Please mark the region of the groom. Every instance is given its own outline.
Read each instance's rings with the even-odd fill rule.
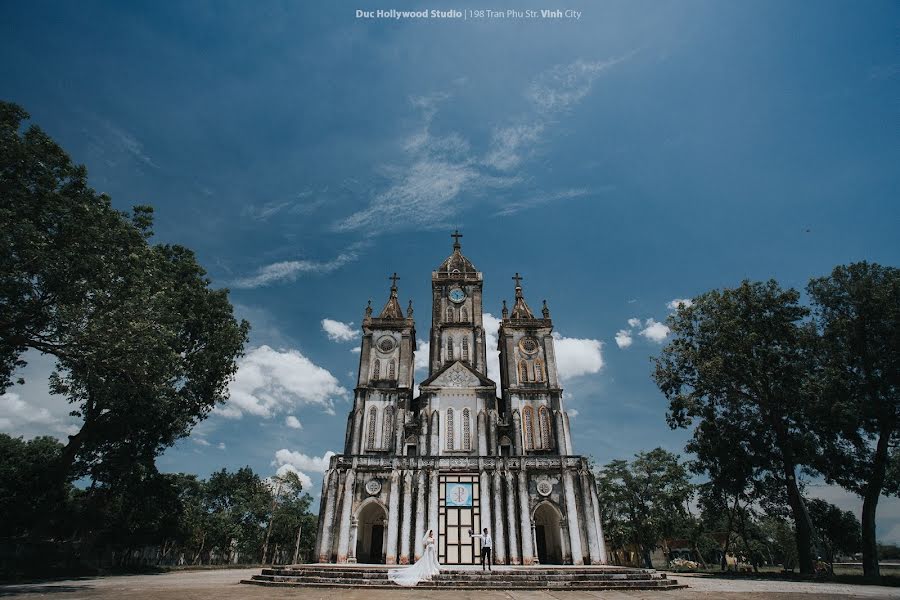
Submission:
[[[481,560],[482,570],[485,571],[485,565],[487,565],[487,570],[491,571],[491,556],[492,540],[487,528],[483,528],[483,534],[473,534],[473,532],[470,528],[469,533],[471,538],[479,537],[482,543],[481,554]]]

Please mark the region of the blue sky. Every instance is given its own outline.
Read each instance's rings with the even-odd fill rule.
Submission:
[[[485,310],[498,316],[501,300],[513,298],[511,275],[523,272],[526,297],[535,308],[546,297],[568,358],[564,379],[577,451],[604,462],[658,446],[680,452],[688,433],[667,430],[664,400],[650,379],[650,360],[661,348],[668,302],[753,277],[799,287],[837,264],[863,259],[897,265],[900,70],[896,3],[572,2],[581,19],[373,20],[355,19],[356,8],[444,7],[431,3],[360,2],[5,3],[0,7],[1,97],[19,103],[90,172],[91,183],[123,209],[144,202],[155,205],[157,239],[193,247],[217,286],[229,286],[239,314],[253,322],[252,340],[230,403],[159,460],[162,469],[201,473],[248,464],[266,475],[287,463],[307,474],[317,495],[324,453],[340,450],[358,361],[356,333],[368,298],[379,309],[387,297],[389,273],[400,273],[400,296],[415,303],[419,338],[428,339],[430,273],[451,250],[450,230],[460,228],[464,251],[485,274]],[[66,432],[66,407],[46,393],[44,379],[52,364],[34,355],[28,384],[1,397],[0,429],[27,435]],[[891,499],[880,506],[879,535],[900,542],[900,503]],[[813,492],[855,510],[859,503],[841,490],[818,485]],[[547,8],[546,4],[524,1],[497,8]],[[338,325],[323,329],[323,319],[352,325],[349,333]]]

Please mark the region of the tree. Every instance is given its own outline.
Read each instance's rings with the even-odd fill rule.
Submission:
[[[58,535],[64,532],[67,519],[67,503],[71,488],[71,482],[56,482],[56,488],[49,488],[44,484],[42,475],[60,456],[63,446],[53,437],[37,437],[28,441],[0,433],[0,513],[3,517],[0,521],[0,536],[5,537],[28,535],[38,528],[50,523]]]
[[[285,558],[282,562],[294,562],[295,549],[297,554],[304,553],[308,555],[312,552],[317,531],[317,518],[308,511],[313,497],[303,491],[303,486],[295,472],[289,471],[282,476],[276,478],[280,485],[279,492],[276,497],[276,504],[271,523],[272,530],[269,542],[271,549],[268,559],[269,562],[276,562],[279,554]],[[274,548],[280,548],[282,552],[276,553]]]
[[[852,554],[860,550],[861,542],[861,530],[860,523],[852,511],[842,511],[839,507],[817,498],[808,501],[808,508],[812,521],[825,552],[825,558],[829,565],[829,571],[833,574],[834,559],[836,554]]]
[[[215,290],[191,251],[179,245],[151,245],[152,208],[138,205],[131,214],[112,209],[110,198],[88,187],[86,168],[74,165],[64,151],[36,126],[20,131],[27,114],[14,104],[0,103],[0,252],[0,392],[9,386],[28,349],[55,356],[58,366],[50,381],[53,392],[66,396],[83,423],[61,452],[55,477],[59,480],[88,476],[94,481],[113,482],[134,468],[147,473],[153,469],[153,459],[180,438],[227,396],[227,387],[247,339],[249,324],[236,321],[225,290]]]
[[[829,482],[836,483],[862,497],[862,546],[864,575],[879,576],[875,519],[879,497],[883,494],[900,494],[900,483],[892,466],[891,448],[900,443],[900,269],[864,262],[835,267],[830,276],[811,280],[807,289],[814,304],[816,322],[821,335],[819,368],[811,382],[815,390],[817,430],[825,451],[816,465]]]
[[[738,288],[710,291],[695,298],[691,307],[684,304],[668,320],[674,338],[655,361],[654,380],[669,402],[667,420],[671,428],[688,427],[697,421],[692,443],[710,451],[702,467],[713,470],[717,461],[731,462],[736,454],[746,455],[734,466],[739,473],[738,486],[745,485],[748,467],[755,478],[769,483],[764,487],[774,493],[783,489],[795,523],[801,571],[812,574],[813,569],[811,525],[797,480],[798,468],[809,463],[815,451],[813,439],[805,423],[803,385],[809,369],[812,334],[803,321],[810,311],[798,304],[799,295],[796,290],[782,290],[775,281],[763,283],[744,281]]]
[[[249,467],[244,467],[232,473],[224,469],[212,474],[206,484],[206,505],[211,517],[209,534],[206,539],[206,547],[210,550],[216,549],[220,554],[232,556],[234,551],[243,556],[260,557],[266,526],[269,521],[272,499],[272,492],[261,478]]]
[[[614,460],[602,468],[597,475],[597,482],[604,527],[608,541],[614,548],[623,548],[632,542],[640,554],[645,566],[653,568],[650,555],[662,539],[669,537],[680,527],[687,516],[686,503],[692,493],[686,470],[675,455],[659,448],[637,455],[631,464],[623,460]]]

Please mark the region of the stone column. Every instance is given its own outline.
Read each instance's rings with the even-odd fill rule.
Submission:
[[[491,498],[490,487],[491,479],[489,473],[483,469],[480,478],[480,496],[481,530],[488,528],[493,539],[496,540],[493,530],[493,524],[491,518],[491,508],[490,504]],[[483,533],[483,531],[478,531],[475,533]]]
[[[392,473],[390,482],[391,488],[389,493],[388,524],[386,558],[385,563],[389,565],[397,564],[397,545],[399,529],[399,494],[400,480],[399,471],[395,470]]]
[[[421,558],[424,549],[423,538],[425,533],[426,523],[426,516],[425,493],[426,484],[425,473],[422,469],[417,472],[417,490],[415,528],[414,527],[415,545],[415,562]]]
[[[406,409],[398,408],[395,415],[394,432],[395,439],[394,450],[395,455],[399,456],[403,456],[405,452],[405,437],[404,435],[405,427]]]
[[[554,421],[556,436],[557,449],[560,455],[567,455],[565,428],[565,424],[563,414],[560,410],[554,411]]]
[[[483,410],[478,413],[477,421],[478,437],[478,453],[480,456],[484,456],[488,454],[487,430],[486,415]]]
[[[350,518],[352,515],[352,508],[354,492],[355,474],[354,469],[349,469],[346,476],[344,488],[344,494],[339,526],[340,530],[338,543],[337,560],[338,564],[347,562],[350,533]]]
[[[514,432],[512,443],[512,455],[523,455],[524,453],[521,418],[518,409],[512,411],[513,428]]]
[[[509,559],[509,564],[516,565],[520,564],[517,541],[516,527],[515,486],[512,473],[508,470],[505,475],[506,482],[507,504],[507,516]]]
[[[493,551],[496,564],[505,564],[506,560],[503,519],[503,502],[501,476],[499,468],[493,472],[493,498],[495,502],[493,515],[494,519],[493,532],[493,538],[494,546]]]
[[[579,520],[577,511],[572,471],[566,469],[564,472],[564,481],[566,505],[572,560],[572,565],[584,565],[582,550]]]
[[[347,563],[357,563],[356,553],[358,534],[358,520],[356,516],[351,516],[350,529],[350,538]]]
[[[439,456],[440,452],[439,427],[440,419],[440,413],[438,410],[434,410],[431,415],[430,438],[429,453],[433,456]]]
[[[603,531],[598,497],[596,488],[592,480],[591,493],[593,508],[593,517],[597,532],[598,538],[600,562],[603,564],[608,564],[608,558]]]
[[[572,455],[574,454],[572,441],[571,436],[569,417],[567,412],[563,412],[564,421],[564,425],[566,445],[566,455]]]
[[[492,410],[490,414],[489,443],[490,447],[490,454],[496,456],[500,454],[499,450],[498,417],[497,410]]]
[[[409,564],[411,528],[412,510],[412,492],[413,476],[411,471],[406,471],[404,478],[403,515],[401,534],[401,553],[399,559],[399,564]]]
[[[535,540],[534,553],[533,564],[537,565],[541,564],[540,563],[539,557],[537,553],[536,534],[536,526],[534,520],[530,518],[531,533],[532,539]]]
[[[561,537],[560,537],[562,549],[563,561],[564,564],[572,564],[571,549],[570,550],[568,521],[565,517],[560,520]]]
[[[338,493],[338,482],[340,473],[335,469],[330,469],[326,476],[327,482],[325,508],[318,558],[319,562],[325,563],[330,562],[333,543],[333,532],[335,507]]]
[[[529,498],[527,486],[527,477],[524,467],[518,472],[519,503],[522,557],[522,564],[527,565],[532,564],[534,556],[534,549],[529,506]]]
[[[420,429],[417,451],[419,456],[426,456],[429,454],[428,447],[428,441],[429,437],[427,432],[429,424],[429,419],[424,410],[421,412],[420,419]]]
[[[356,411],[354,429],[353,454],[357,455],[362,453],[362,440],[363,418],[364,411],[361,407]]]
[[[594,515],[589,480],[586,471],[582,470],[580,474],[580,480],[582,491],[583,520],[587,531],[588,542],[591,564],[601,564],[600,551],[598,542],[597,531],[594,520]]]
[[[438,484],[438,472],[436,468],[431,471],[430,477],[429,494],[429,522],[428,529],[433,530],[436,541],[440,532],[438,530],[438,509],[439,503]],[[423,537],[427,531],[422,533]]]

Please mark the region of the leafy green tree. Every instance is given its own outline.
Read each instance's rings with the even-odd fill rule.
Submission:
[[[178,245],[150,245],[152,209],[140,205],[130,214],[112,209],[110,198],[88,187],[85,167],[73,164],[67,154],[35,125],[21,131],[27,114],[16,105],[0,102],[0,254],[0,392],[10,385],[26,351],[35,350],[56,357],[58,366],[51,380],[51,390],[68,398],[83,423],[60,454],[56,478],[62,480],[86,476],[99,482],[113,482],[127,474],[132,465],[148,473],[153,459],[180,438],[227,396],[227,386],[247,338],[249,324],[236,321],[225,290],[214,290],[192,252]]]
[[[710,455],[704,459],[704,467],[715,469],[715,461],[733,461],[733,454],[742,453],[747,457],[739,461],[734,470],[739,474],[738,486],[746,485],[747,468],[756,480],[768,480],[767,489],[783,489],[795,522],[801,570],[805,573],[813,573],[812,529],[797,479],[798,468],[811,462],[816,449],[804,416],[804,382],[810,370],[811,333],[803,321],[810,311],[798,304],[799,294],[794,290],[782,290],[775,281],[756,283],[745,281],[738,288],[711,291],[696,298],[691,306],[682,305],[668,320],[674,337],[656,360],[654,379],[669,401],[668,422],[672,428],[687,427],[696,422],[693,440],[696,446],[710,450]]]
[[[836,506],[823,500],[816,498],[808,501],[808,508],[812,521],[825,553],[825,558],[829,565],[829,569],[832,574],[835,554],[852,554],[858,552],[861,546],[861,530],[860,523],[852,511],[843,511]]]
[[[271,536],[269,542],[270,551],[263,561],[278,562],[278,556],[284,557],[280,562],[294,562],[295,552],[298,557],[312,554],[317,528],[317,517],[308,511],[313,497],[303,491],[303,487],[296,473],[290,471],[275,479],[276,504],[271,520]],[[276,552],[276,547],[282,551]]]
[[[62,535],[67,525],[69,495],[71,491],[71,482],[54,482],[56,487],[48,489],[41,475],[60,457],[63,446],[53,437],[37,437],[29,441],[0,433],[0,516],[0,536],[7,537],[29,535],[37,529],[51,529]]]
[[[215,549],[221,554],[233,557],[233,552],[238,552],[241,556],[258,558],[261,554],[267,524],[270,519],[272,499],[272,492],[261,478],[248,466],[231,473],[224,469],[212,474],[206,484],[206,504],[210,517],[205,546],[208,551]]]
[[[675,455],[661,448],[637,454],[634,461],[615,460],[602,467],[597,476],[597,482],[604,528],[609,543],[616,548],[624,548],[633,542],[647,568],[652,568],[651,554],[664,538],[669,538],[682,526],[687,515],[686,503],[693,493],[686,470]]]
[[[864,573],[869,576],[879,576],[875,516],[881,494],[894,495],[900,494],[900,481],[892,464],[891,448],[900,443],[900,269],[864,262],[835,267],[829,276],[811,280],[807,289],[814,304],[816,321],[821,334],[819,369],[810,380],[815,391],[817,426],[824,449],[816,466],[828,480],[856,493],[863,499],[862,520],[862,548]]]

